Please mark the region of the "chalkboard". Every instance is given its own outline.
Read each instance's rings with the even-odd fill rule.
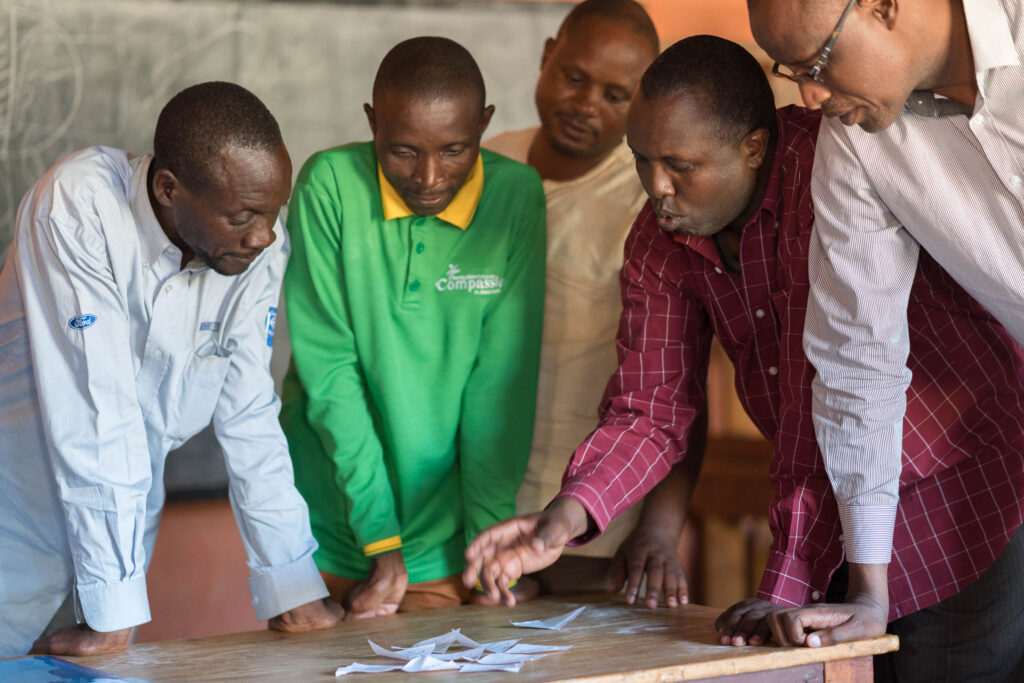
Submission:
[[[369,100],[373,77],[380,59],[396,42],[417,35],[444,35],[465,45],[483,69],[489,101],[498,107],[488,134],[536,124],[533,91],[544,39],[555,32],[571,3],[484,2],[416,2],[388,4],[144,0],[0,0],[0,259],[4,259],[10,243],[17,203],[33,182],[64,153],[102,143],[142,153],[151,152],[153,128],[160,109],[173,94],[193,83],[209,80],[228,80],[240,83],[260,96],[279,120],[296,172],[309,154],[324,147],[370,137],[361,104]],[[212,436],[207,432],[170,457],[166,479],[170,492],[223,488],[227,478]],[[291,351],[285,338],[278,342],[273,367],[280,378]]]

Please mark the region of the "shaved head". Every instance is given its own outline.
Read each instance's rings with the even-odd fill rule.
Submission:
[[[457,99],[469,93],[479,104],[479,112],[485,108],[486,95],[483,77],[477,64],[468,50],[456,42],[443,37],[425,36],[405,40],[394,46],[384,57],[378,69],[373,87],[373,98],[375,105],[386,92],[401,93],[415,99],[429,101]]]
[[[586,21],[592,19],[600,19],[614,22],[620,28],[627,30],[644,39],[649,45],[652,59],[660,52],[660,42],[654,24],[642,6],[633,0],[584,0],[573,8],[564,20],[559,30],[557,38],[570,34]]]

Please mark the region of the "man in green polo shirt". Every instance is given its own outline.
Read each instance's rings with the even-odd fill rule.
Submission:
[[[512,515],[529,454],[534,414],[545,280],[545,200],[540,180],[534,169],[478,147],[494,108],[486,105],[483,78],[470,53],[449,39],[423,37],[401,42],[384,57],[375,79],[372,106],[364,105],[374,141],[319,151],[302,168],[293,193],[287,222],[294,248],[284,283],[294,359],[285,384],[282,418],[295,466],[296,484],[309,503],[313,532],[321,547],[314,556],[333,596],[346,604],[349,618],[459,604],[468,597],[459,579],[465,546],[482,528]]]

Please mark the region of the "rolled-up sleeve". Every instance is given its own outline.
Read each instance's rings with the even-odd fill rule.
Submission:
[[[836,121],[823,122],[817,146],[812,187],[816,218],[808,255],[810,290],[804,336],[804,350],[817,372],[813,385],[813,414],[818,443],[838,502],[849,562],[882,565],[890,560],[899,486],[906,393],[912,375],[906,365],[909,349],[907,306],[918,258],[918,245],[878,198],[844,130]]]
[[[329,595],[311,556],[318,546],[311,533],[307,504],[296,489],[287,443],[278,420],[280,401],[275,392],[269,368],[277,304],[289,248],[284,244],[265,256],[258,271],[244,275],[252,278],[247,291],[253,292],[231,322],[228,341],[231,362],[214,417],[214,427],[223,452],[230,479],[229,496],[248,557],[253,605],[258,618],[264,620]],[[283,226],[279,222],[276,228],[280,240],[288,240]]]

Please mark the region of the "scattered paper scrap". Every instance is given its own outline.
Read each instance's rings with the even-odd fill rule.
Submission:
[[[568,650],[572,646],[556,646],[536,645],[521,643],[523,644],[516,644],[504,651],[508,654],[524,654],[547,653]]]
[[[393,646],[389,649],[371,640],[367,640],[373,653],[390,661],[389,663],[371,664],[356,662],[336,668],[335,676],[341,676],[356,673],[382,673],[402,670],[411,673],[448,670],[469,673],[494,671],[518,673],[523,663],[544,657],[555,652],[567,650],[572,646],[552,646],[521,643],[519,638],[482,643],[462,633],[460,629],[456,628],[445,634],[420,641],[409,647]],[[552,622],[547,625],[534,627],[558,630],[581,612],[581,608],[571,613],[543,622],[524,622],[527,624]],[[459,645],[462,649],[450,651],[454,645]]]
[[[459,673],[472,673],[498,671],[517,673],[520,671],[522,664],[520,663],[505,665],[488,665],[476,663],[467,663],[460,665]]]
[[[515,626],[526,628],[531,628],[553,630],[560,630],[586,609],[586,607],[582,606],[571,612],[558,617],[554,617],[544,620],[535,620],[520,622],[510,622]]]

